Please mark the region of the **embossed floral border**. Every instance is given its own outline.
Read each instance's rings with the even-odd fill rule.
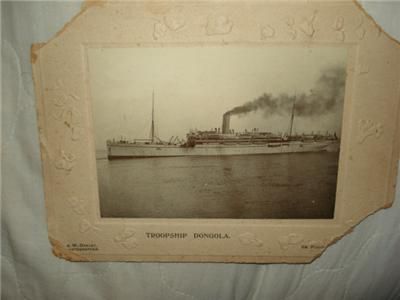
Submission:
[[[97,260],[155,261],[277,262],[309,262],[368,215],[392,204],[399,151],[400,45],[392,39],[353,1],[303,1],[265,2],[252,1],[181,1],[137,2],[91,1],[84,4],[80,13],[53,38],[45,44],[35,44],[32,48],[32,61],[37,101],[39,130],[43,167],[49,236],[55,255],[74,261]],[[329,45],[349,48],[349,58],[335,216],[334,220],[247,220],[117,219],[100,219],[90,97],[86,64],[86,48],[95,45],[101,47],[131,47],[177,45],[188,47],[201,44],[226,46],[244,44],[260,47],[283,45],[288,46],[306,46]],[[145,232],[187,233],[184,239],[147,239]],[[230,239],[193,239],[194,232],[227,234]]]

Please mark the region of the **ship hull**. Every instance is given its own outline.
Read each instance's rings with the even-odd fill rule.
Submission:
[[[323,151],[338,151],[338,142],[334,141],[314,141],[312,142],[289,142],[265,144],[234,144],[230,145],[222,144],[209,144],[197,145],[193,147],[184,147],[176,145],[135,144],[130,144],[116,143],[108,145],[108,159],[129,158],[160,157],[198,156],[216,156],[249,155],[275,154],[284,153],[318,152]]]

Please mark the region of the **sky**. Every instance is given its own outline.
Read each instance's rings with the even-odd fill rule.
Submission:
[[[307,93],[312,90],[323,71],[327,68],[339,66],[345,68],[347,61],[347,49],[339,47],[238,46],[176,47],[88,48],[88,67],[96,149],[103,151],[106,147],[106,140],[124,138],[131,140],[139,138],[149,138],[151,125],[152,94],[154,89],[156,135],[163,140],[169,140],[171,136],[179,136],[182,140],[191,129],[205,130],[221,127],[222,115],[233,108],[255,99],[266,93],[273,95]],[[261,111],[231,117],[231,128],[237,132],[258,127],[260,131],[279,132],[287,132],[289,125],[289,116],[273,114],[268,116]],[[295,118],[294,132],[328,131],[340,134],[343,105],[339,105],[328,113],[319,116]]]

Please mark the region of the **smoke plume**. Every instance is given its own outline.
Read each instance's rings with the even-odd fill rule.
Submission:
[[[240,106],[238,106],[225,113],[225,114],[242,116],[250,112],[263,111],[266,117],[275,114],[285,115],[291,113],[295,100],[295,115],[303,117],[312,117],[327,114],[335,110],[344,101],[344,92],[346,76],[346,72],[344,67],[334,66],[321,71],[321,75],[310,92],[293,95],[289,95],[284,93],[277,96],[265,93],[259,97]]]

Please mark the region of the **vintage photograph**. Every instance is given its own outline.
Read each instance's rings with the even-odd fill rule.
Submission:
[[[107,48],[87,48],[89,86],[92,101],[98,184],[101,218],[225,218],[232,219],[330,219],[334,217],[335,200],[346,77],[347,49],[343,47],[233,46],[218,46]]]

